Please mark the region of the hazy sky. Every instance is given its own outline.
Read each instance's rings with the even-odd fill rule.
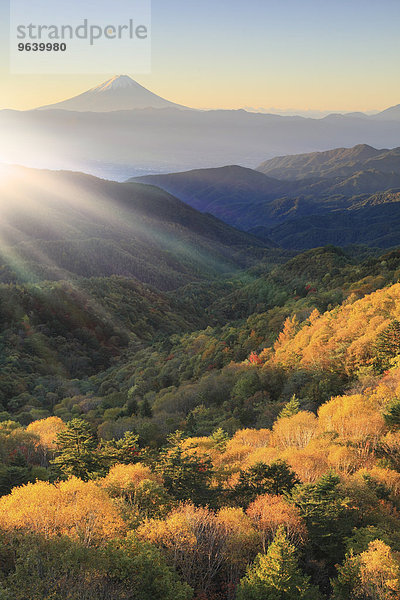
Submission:
[[[153,91],[170,100],[193,107],[239,108],[244,106],[331,110],[365,110],[382,109],[400,102],[400,0],[152,0],[152,33],[153,47],[152,74],[136,76],[134,72],[128,74]],[[0,0],[1,43],[0,60],[0,108],[26,109],[58,101],[82,92],[119,72],[117,55],[114,73],[59,76],[10,75],[8,68],[8,0]]]

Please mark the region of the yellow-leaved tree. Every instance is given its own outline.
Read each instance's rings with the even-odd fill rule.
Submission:
[[[114,538],[123,533],[125,529],[124,523],[115,505],[106,492],[93,482],[84,482],[76,478],[72,478],[54,485],[47,482],[37,482],[14,488],[10,494],[0,498],[0,527],[4,530],[19,530],[31,533],[40,533],[46,537],[65,535],[78,539],[87,546],[99,543],[103,540]]]
[[[339,568],[338,578],[334,585],[334,600],[341,600],[398,600],[400,596],[400,565],[399,558],[386,543],[378,539],[369,543],[367,550],[358,555],[349,555],[343,566]]]
[[[44,465],[47,466],[52,455],[56,448],[57,434],[64,430],[66,427],[65,423],[58,417],[53,416],[45,419],[34,421],[27,426],[26,431],[38,437],[40,450]]]

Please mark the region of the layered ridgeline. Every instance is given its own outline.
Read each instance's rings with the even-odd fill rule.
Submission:
[[[2,267],[0,277],[2,281],[32,281],[80,277],[120,275],[134,277],[143,282],[152,284],[161,289],[170,289],[190,281],[199,280],[247,266],[265,254],[266,249],[263,243],[253,237],[233,229],[209,215],[202,215],[177,199],[159,189],[141,185],[123,184],[98,179],[77,173],[38,171],[15,167],[3,167],[0,183],[1,192],[0,251]]]
[[[226,222],[255,234],[265,240],[288,248],[303,249],[330,243],[339,245],[362,244],[386,248],[399,244],[400,194],[400,149],[377,150],[364,144],[348,149],[341,148],[326,152],[280,157],[264,162],[257,171],[237,166],[233,166],[135,178],[131,180],[155,185],[175,195],[198,210],[216,215]]]
[[[123,179],[135,175],[235,164],[252,167],[278,155],[309,152],[364,143],[377,147],[395,147],[399,142],[400,124],[395,107],[385,115],[373,117],[356,113],[345,115],[335,114],[319,119],[248,112],[244,110],[186,110],[175,97],[173,102],[145,88],[125,75],[113,78],[75,97],[31,111],[0,110],[0,124],[2,135],[0,142],[0,161],[13,162],[35,167],[71,169]]]

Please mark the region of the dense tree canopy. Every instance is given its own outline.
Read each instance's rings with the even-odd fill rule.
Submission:
[[[393,600],[399,595],[400,509],[400,357],[399,353],[400,253],[362,258],[326,247],[290,259],[282,255],[216,281],[195,281],[175,291],[161,292],[122,277],[51,283],[0,285],[0,599],[59,600],[93,598],[206,600],[333,599]]]

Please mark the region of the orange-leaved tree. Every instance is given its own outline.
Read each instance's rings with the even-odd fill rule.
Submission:
[[[293,543],[300,544],[306,540],[307,534],[307,530],[304,522],[300,515],[298,508],[288,503],[283,496],[277,495],[264,494],[260,496],[250,504],[247,510],[247,514],[251,519],[260,534],[264,553],[266,551],[268,544],[274,537],[279,528],[283,527],[289,540]]]

